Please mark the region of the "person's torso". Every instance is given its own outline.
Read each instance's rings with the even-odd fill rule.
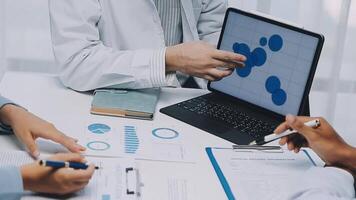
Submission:
[[[182,11],[181,0],[154,0],[155,5],[161,20],[161,25],[163,29],[165,41],[166,46],[171,46],[179,44],[182,42],[183,35],[182,30]]]
[[[98,24],[98,29],[99,27],[101,41],[107,46],[117,49],[123,50],[148,49],[164,47],[165,43],[164,32],[162,28],[160,16],[153,0],[148,0],[144,1],[140,0],[99,0],[101,7],[101,17]],[[197,37],[196,25],[200,15],[202,7],[202,0],[180,0],[182,4],[181,14],[182,13],[182,41],[192,40]],[[187,16],[191,16],[192,19],[186,19]]]

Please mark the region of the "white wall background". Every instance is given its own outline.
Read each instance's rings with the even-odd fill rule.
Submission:
[[[356,145],[356,40],[356,1],[348,0],[229,0],[229,5],[246,10],[257,10],[301,25],[314,31],[324,33],[326,41],[319,64],[311,95],[311,105],[312,115],[326,117],[335,127],[342,136],[351,143]],[[48,4],[47,0],[0,0],[0,63],[2,67],[6,65],[9,70],[33,71],[55,73],[59,72],[54,63],[50,40],[49,27]],[[3,45],[1,38],[5,38]]]

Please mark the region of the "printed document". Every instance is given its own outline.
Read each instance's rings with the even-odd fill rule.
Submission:
[[[213,154],[226,179],[227,183],[233,192],[233,196],[237,199],[269,199],[273,200],[284,199],[290,183],[302,173],[309,168],[315,166],[309,155],[303,151],[297,154],[287,151],[282,153],[270,152],[268,153],[259,151],[243,152],[235,151],[231,149],[213,149]]]

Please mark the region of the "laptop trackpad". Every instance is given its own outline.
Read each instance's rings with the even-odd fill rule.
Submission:
[[[255,139],[246,133],[239,132],[238,130],[234,129],[220,135],[220,137],[223,137],[225,139],[229,140],[229,141],[239,145],[248,145]]]

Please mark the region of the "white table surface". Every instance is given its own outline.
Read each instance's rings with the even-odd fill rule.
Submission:
[[[113,122],[141,124],[146,123],[152,123],[158,125],[173,125],[182,128],[188,133],[189,137],[187,141],[192,144],[190,149],[191,153],[195,154],[196,159],[194,164],[178,164],[174,162],[170,162],[148,161],[138,160],[137,163],[141,171],[144,184],[151,186],[149,190],[143,190],[143,195],[144,199],[165,199],[166,197],[160,195],[160,191],[164,185],[165,178],[171,174],[184,177],[189,177],[195,186],[195,199],[225,199],[226,197],[207,156],[204,148],[208,146],[223,147],[231,147],[231,143],[167,116],[157,111],[161,108],[184,100],[210,92],[205,90],[174,88],[163,88],[160,97],[155,115],[154,121],[146,121],[122,118],[90,115],[89,111],[92,98],[91,93],[79,93],[64,87],[56,76],[44,74],[11,72],[7,72],[0,84],[0,93],[4,96],[14,101],[27,109],[33,113],[55,124],[58,129],[67,134],[74,137],[84,131],[82,122],[89,119],[94,120]],[[21,147],[13,136],[0,136],[0,151],[18,150]]]
[[[4,77],[0,85],[0,93],[4,96],[14,101],[27,109],[33,113],[55,124],[58,129],[71,136],[76,137],[76,130],[82,130],[74,126],[80,121],[89,119],[87,118],[114,121],[118,120],[125,123],[146,123],[169,124],[186,128],[190,133],[190,141],[194,142],[194,148],[190,150],[195,153],[197,159],[195,164],[182,164],[153,161],[137,161],[142,173],[144,183],[159,185],[157,181],[164,180],[164,174],[174,173],[177,174],[185,174],[191,177],[194,181],[196,194],[198,199],[225,199],[225,194],[207,157],[205,151],[205,147],[210,146],[231,147],[231,143],[162,114],[158,110],[163,107],[194,97],[207,93],[209,91],[203,90],[175,88],[163,88],[161,94],[153,122],[140,121],[131,119],[90,115],[89,111],[92,98],[90,94],[76,92],[66,88],[60,82],[58,78],[52,75],[31,73],[8,72]],[[16,150],[19,149],[18,143],[13,136],[0,136],[0,151]],[[159,195],[159,187],[156,191],[148,191],[145,199],[162,199]]]

